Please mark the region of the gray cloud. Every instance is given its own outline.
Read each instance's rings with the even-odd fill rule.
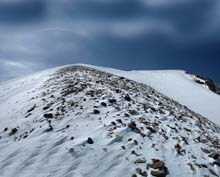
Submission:
[[[4,1],[0,2],[0,69],[0,80],[21,75],[45,68],[76,62],[104,65],[126,69],[139,68],[146,66],[159,69],[163,66],[168,68],[181,65],[187,66],[186,62],[193,59],[197,61],[202,59],[211,58],[216,61],[220,55],[219,50],[220,42],[219,31],[220,23],[219,19],[220,15],[219,11],[220,3],[216,0],[181,0],[177,1],[171,0],[79,0],[71,1],[65,0],[61,1],[57,0],[35,1],[20,0],[19,4],[17,0]]]
[[[33,0],[27,1],[12,1],[8,0],[10,1],[1,1],[0,4],[0,23],[7,24],[15,25],[19,25],[21,23],[31,23],[36,22],[45,18],[46,12],[46,3],[43,1],[31,1]]]

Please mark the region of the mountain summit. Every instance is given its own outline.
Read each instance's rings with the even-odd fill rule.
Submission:
[[[160,177],[211,177],[220,175],[220,126],[207,119],[143,83],[133,81],[123,76],[117,76],[107,71],[81,65],[66,66],[48,70],[23,78],[6,82],[0,83],[0,147],[1,151],[0,158],[0,176],[7,177],[82,177],[139,177],[143,176]]]

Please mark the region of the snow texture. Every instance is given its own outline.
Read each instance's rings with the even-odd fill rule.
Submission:
[[[219,162],[218,156],[220,147],[220,127],[214,123],[148,86],[110,73],[84,66],[66,66],[45,71],[23,78],[6,82],[0,84],[0,177],[102,177],[139,177],[153,174],[158,172],[152,159],[158,159],[163,168],[167,168],[165,176],[170,177],[202,177],[207,176],[212,177],[220,175]]]
[[[198,113],[212,121],[220,125],[220,95],[216,94],[209,90],[207,86],[202,85],[195,82],[194,79],[195,76],[188,74],[184,71],[180,70],[162,70],[142,71],[136,70],[138,71],[126,71],[109,68],[86,65],[95,68],[105,71],[109,72],[116,75],[125,77],[132,80],[148,85],[167,96],[173,99],[186,106],[190,109]]]

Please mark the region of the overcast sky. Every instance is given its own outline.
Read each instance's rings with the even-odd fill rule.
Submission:
[[[84,63],[118,68],[127,70],[134,69],[183,69],[189,72],[213,77],[216,82],[220,82],[220,0],[71,0],[0,0],[0,80],[4,80],[20,76],[51,67],[75,63]]]

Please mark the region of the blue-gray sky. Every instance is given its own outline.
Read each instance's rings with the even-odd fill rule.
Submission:
[[[0,80],[4,80],[23,75],[51,67],[68,64],[77,63],[83,63],[118,68],[127,70],[134,69],[182,69],[190,72],[213,77],[216,82],[220,82],[220,0],[73,0],[0,0]]]

